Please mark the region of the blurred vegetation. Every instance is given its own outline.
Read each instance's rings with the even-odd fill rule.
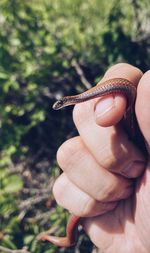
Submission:
[[[6,252],[2,247],[12,250],[22,249],[21,253],[34,252],[43,252],[47,253],[62,252],[93,252],[93,246],[86,237],[82,235],[77,246],[71,249],[59,249],[49,244],[38,242],[35,237],[44,230],[50,229],[57,234],[64,234],[67,215],[64,210],[56,205],[51,193],[53,182],[60,172],[55,159],[56,150],[63,141],[77,134],[71,118],[71,107],[56,113],[51,108],[53,103],[59,96],[73,94],[83,91],[96,83],[104,73],[108,67],[118,62],[127,62],[136,66],[145,71],[150,67],[150,31],[149,27],[150,21],[150,6],[148,0],[112,0],[108,1],[102,0],[73,0],[38,1],[12,0],[0,0],[0,7],[0,159],[0,252]]]

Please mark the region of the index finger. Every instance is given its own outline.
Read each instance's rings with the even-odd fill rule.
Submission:
[[[75,124],[82,139],[84,143],[93,156],[100,165],[110,171],[114,171],[116,173],[123,174],[129,177],[136,177],[140,175],[143,170],[144,165],[140,165],[139,161],[144,161],[144,158],[137,146],[136,146],[131,142],[126,134],[121,127],[113,127],[122,117],[125,111],[126,103],[126,99],[118,95],[113,96],[111,94],[109,99],[109,96],[99,100],[99,99],[88,101],[82,104],[79,104],[74,107],[73,116]],[[128,64],[117,64],[108,70],[105,75],[102,81],[113,78],[117,78],[119,77],[127,79],[135,85],[137,85],[143,73],[138,69]],[[102,117],[96,117],[96,124],[93,114],[93,109],[96,103],[99,101],[99,108],[102,103],[106,103],[110,99],[112,99],[112,104],[116,99],[117,103],[112,106],[108,110],[108,107],[105,114],[103,109]],[[138,162],[139,165],[137,167],[134,162]],[[102,127],[104,126],[110,126],[108,127]]]

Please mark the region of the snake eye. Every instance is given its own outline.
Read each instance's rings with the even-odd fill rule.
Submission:
[[[57,105],[59,108],[63,106],[63,101],[61,100],[59,100],[57,104]]]

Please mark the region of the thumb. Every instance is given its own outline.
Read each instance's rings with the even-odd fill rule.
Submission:
[[[113,95],[108,95],[110,96],[100,98],[96,103],[95,108],[95,119],[97,124],[104,127],[115,125],[120,121],[124,114],[126,107],[126,99],[124,96],[117,94]],[[127,79],[132,82],[136,87],[139,81],[142,76],[142,72],[137,68],[131,65],[125,63],[121,63],[116,65],[115,65],[108,70],[105,74],[103,78],[100,82],[99,84],[109,79],[116,78],[123,78]]]
[[[140,129],[147,143],[147,145],[150,151],[150,130],[149,132],[150,126],[150,87],[149,82],[150,84],[150,71],[147,71],[143,76],[140,81],[138,86],[137,93],[136,108],[135,106],[136,114],[137,118]]]

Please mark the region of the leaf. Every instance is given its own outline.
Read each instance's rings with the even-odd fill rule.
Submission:
[[[21,190],[23,186],[23,183],[20,177],[16,175],[11,175],[13,176],[10,176],[4,179],[3,183],[4,185],[3,193],[13,193],[17,192]]]
[[[29,244],[30,244],[35,237],[34,235],[28,235],[24,237],[24,243],[28,245]]]
[[[0,79],[2,79],[6,80],[8,77],[8,73],[4,72],[0,72]]]

